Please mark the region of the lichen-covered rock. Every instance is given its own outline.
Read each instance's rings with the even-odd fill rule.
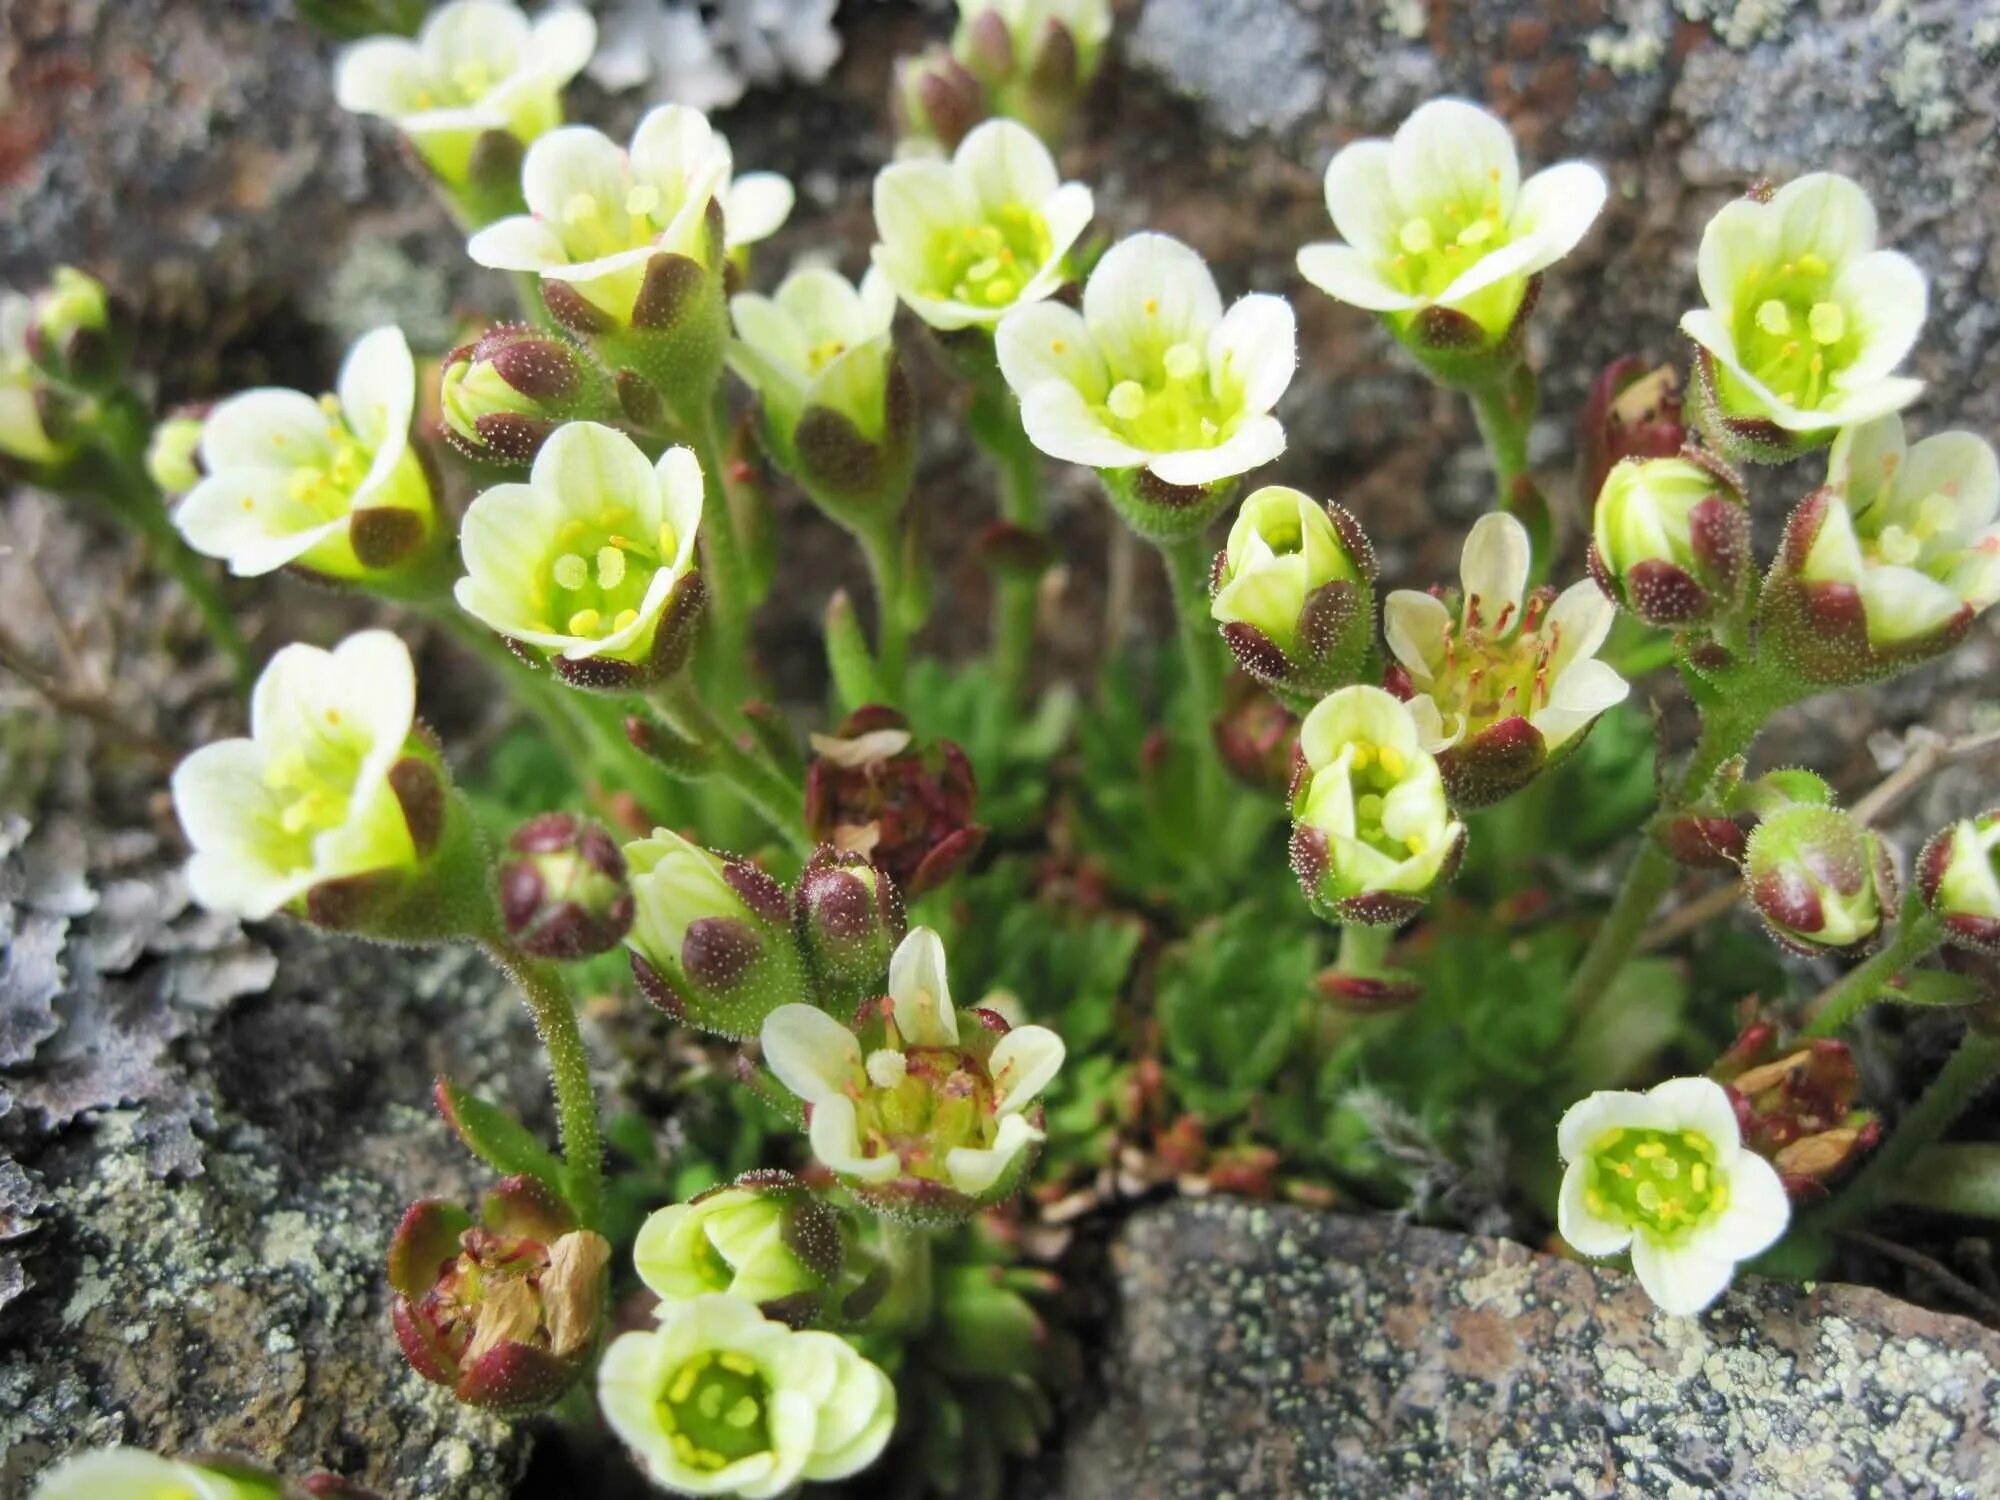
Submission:
[[[1055,1495],[1139,1500],[1250,1500],[1254,1497],[1733,1495],[1841,1500],[1866,1495],[1973,1495],[2000,1492],[2000,1449],[1991,1436],[2000,1402],[2000,1333],[1853,1286],[1802,1287],[1747,1277],[1699,1320],[1660,1315],[1630,1276],[1499,1243],[1395,1223],[1210,1199],[1142,1211],[1113,1244],[1120,1315],[1107,1343],[1106,1402],[1070,1439]]]

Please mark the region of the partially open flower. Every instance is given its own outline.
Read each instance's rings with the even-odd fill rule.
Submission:
[[[1284,298],[1265,294],[1245,295],[1225,312],[1213,277],[1198,253],[1171,237],[1146,232],[1123,239],[1100,259],[1085,286],[1081,312],[1054,302],[1012,312],[1001,326],[995,342],[1002,371],[1021,402],[1022,421],[1033,444],[1050,456],[1102,471],[1128,522],[1151,537],[1180,537],[1205,529],[1217,509],[1199,492],[1259,467],[1284,452],[1286,434],[1271,410],[1290,383],[1296,364],[1296,319]]]
[[[620,848],[600,823],[565,812],[550,812],[528,820],[511,835],[499,872],[501,912],[508,932],[520,948],[534,956],[571,962],[608,951],[622,940],[634,921],[635,905]]]
[[[1595,504],[1589,567],[1607,596],[1650,625],[1683,629],[1742,609],[1754,569],[1749,510],[1737,476],[1702,450],[1691,448],[1678,457],[1622,460],[1610,472]]]
[[[709,1293],[723,1293],[755,1303],[766,1316],[798,1327],[810,1322],[841,1269],[843,1248],[838,1218],[801,1181],[782,1171],[757,1171],[651,1214],[641,1228],[633,1248],[634,1265],[642,1281],[666,1303],[683,1302]]]
[[[1296,489],[1269,485],[1251,494],[1243,503],[1215,568],[1211,614],[1244,670],[1302,707],[1355,678],[1372,642],[1374,555],[1365,534],[1348,511],[1330,501],[1323,505]]]
[[[122,374],[128,333],[114,314],[112,300],[102,283],[73,266],[59,266],[50,283],[33,301],[34,318],[27,345],[37,365],[57,380],[71,386],[95,391],[114,386]]]
[[[1744,1149],[1736,1111],[1723,1087],[1707,1078],[1678,1078],[1645,1092],[1599,1091],[1570,1107],[1558,1127],[1558,1147],[1567,1166],[1558,1203],[1559,1230],[1574,1250],[1591,1257],[1629,1251],[1639,1282],[1662,1311],[1685,1317],[1701,1312],[1727,1288],[1737,1264],[1761,1253],[1783,1235],[1790,1221],[1790,1204],[1778,1174],[1762,1156]]]
[[[552,130],[562,119],[560,92],[585,66],[596,44],[596,27],[588,12],[573,6],[556,6],[532,21],[506,0],[453,0],[433,11],[414,40],[389,36],[372,37],[347,49],[340,59],[334,88],[344,110],[387,118],[406,136],[421,158],[448,188],[465,189],[473,174],[475,151],[486,132],[505,132],[525,146]]]
[[[833,735],[813,735],[814,758],[805,777],[806,823],[811,836],[845,854],[859,854],[881,866],[904,892],[915,896],[940,884],[977,854],[987,831],[974,822],[976,784],[970,763],[957,745],[944,739],[919,747],[906,719],[894,709],[872,704],[854,712]]]
[[[600,1234],[578,1227],[568,1206],[533,1178],[507,1178],[484,1196],[478,1221],[454,1203],[425,1199],[409,1208],[390,1246],[388,1276],[398,1296],[391,1313],[398,1340],[413,1369],[470,1405],[521,1415],[551,1405],[586,1367],[603,1325],[610,1246]]]
[[[247,391],[219,403],[206,420],[199,450],[204,476],[175,510],[175,522],[194,550],[225,560],[238,576],[259,576],[287,566],[330,580],[383,582],[383,575],[414,565],[443,540],[429,479],[408,435],[416,399],[414,359],[400,330],[390,325],[370,332],[354,344],[341,369],[336,394],[315,399],[298,391],[270,388]]]
[[[893,952],[907,932],[904,902],[892,877],[865,855],[821,847],[808,862],[797,887],[798,930],[822,1007],[842,1016],[850,1015],[859,1000],[879,994]]]
[[[1944,432],[1907,447],[1900,417],[1893,414],[1843,431],[1832,446],[1827,485],[1801,503],[1787,522],[1783,545],[1761,600],[1766,630],[1782,663],[1813,683],[1851,683],[1886,676],[1939,655],[1962,638],[1975,616],[2000,601],[2000,467],[1990,444],[1965,431]]]
[[[1393,140],[1365,139],[1341,149],[1327,169],[1324,194],[1336,228],[1345,242],[1307,244],[1297,255],[1300,274],[1331,297],[1381,314],[1399,340],[1444,376],[1466,378],[1492,366],[1496,352],[1511,355],[1533,298],[1534,278],[1576,246],[1600,213],[1608,189],[1601,173],[1583,162],[1562,163],[1521,182],[1516,148],[1507,127],[1488,111],[1458,99],[1437,99],[1420,106],[1397,130]]]
[[[145,462],[148,475],[167,497],[184,496],[199,483],[202,477],[200,446],[205,424],[205,416],[182,411],[163,417],[154,427],[147,446]]]
[[[605,1418],[655,1483],[676,1493],[767,1500],[788,1495],[803,1481],[833,1481],[861,1471],[878,1457],[895,1427],[896,1393],[887,1375],[834,1333],[794,1330],[764,1317],[751,1302],[730,1295],[710,1294],[663,1307],[657,1328],[618,1336],[607,1349],[598,1372],[598,1397]]]
[[[671,1015],[705,1031],[731,1039],[754,1036],[772,1009],[805,993],[805,973],[794,934],[792,893],[749,861],[714,854],[662,827],[650,837],[624,846],[638,913],[627,942],[637,983],[646,996]]]
[[[264,1482],[223,1472],[203,1465],[166,1459],[137,1448],[114,1446],[73,1455],[43,1472],[29,1500],[279,1500],[279,1485],[275,1479]]]
[[[1837,431],[1895,412],[1916,398],[1922,382],[1894,374],[1914,344],[1928,309],[1925,277],[1912,261],[1897,252],[1876,249],[1876,213],[1864,190],[1838,173],[1813,173],[1789,183],[1765,201],[1750,196],[1729,203],[1706,225],[1697,267],[1706,307],[1684,313],[1680,326],[1696,345],[1696,415],[1713,446],[1731,460],[1780,461],[1831,439]]]
[[[331,652],[303,644],[286,645],[268,663],[252,692],[250,738],[216,742],[191,753],[176,769],[171,782],[175,807],[194,853],[187,870],[192,895],[203,905],[254,920],[288,907],[316,923],[386,937],[449,938],[477,930],[477,915],[460,904],[486,898],[483,858],[462,849],[465,813],[455,803],[441,765],[414,725],[415,681],[408,650],[393,633],[373,629],[349,637]],[[477,863],[475,868],[426,869],[444,849]],[[437,890],[468,880],[472,891]]]
[[[1596,655],[1614,622],[1615,609],[1594,582],[1580,581],[1558,595],[1546,587],[1524,594],[1531,565],[1527,529],[1510,514],[1489,512],[1474,523],[1463,549],[1461,592],[1438,595],[1406,590],[1391,592],[1384,604],[1384,635],[1395,660],[1389,671],[1389,687],[1410,702],[1426,749],[1436,755],[1455,807],[1476,808],[1501,800],[1571,753],[1598,715],[1626,699],[1630,685]]]
[[[459,606],[502,635],[548,656],[558,674],[573,685],[624,692],[677,671],[691,646],[702,598],[694,551],[703,508],[704,478],[691,450],[672,447],[654,465],[624,433],[600,424],[574,421],[558,429],[537,454],[528,482],[503,484],[481,493],[463,518],[461,548],[467,572],[454,589]]]
[[[1435,887],[1452,877],[1464,850],[1465,828],[1451,817],[1438,764],[1421,746],[1418,726],[1408,707],[1382,689],[1356,684],[1328,696],[1305,717],[1298,743],[1302,763],[1293,783],[1291,861],[1309,905],[1328,921],[1396,925],[1416,914]]]
[[[761,1035],[765,1060],[780,1082],[806,1103],[813,1154],[849,1188],[881,1211],[929,1223],[952,1224],[1008,1196],[1019,1186],[1045,1134],[1037,1097],[1061,1069],[1065,1046],[1053,1031],[1034,1025],[1012,1028],[991,1011],[957,1011],[951,1003],[943,945],[934,930],[913,928],[893,957],[886,997],[865,1008],[852,1029],[807,1004],[782,1005],[767,1018]]]
[[[970,131],[990,115],[984,86],[941,44],[895,60],[891,104],[899,141],[913,150],[927,148],[955,151]]]
[[[616,410],[610,377],[589,352],[568,339],[519,324],[499,324],[444,356],[441,389],[442,422],[447,438],[468,457],[485,462],[527,465],[559,424],[574,420],[609,420]]]
[[[1679,380],[1675,365],[1667,364],[1650,369],[1641,357],[1629,354],[1610,363],[1598,374],[1579,419],[1579,494],[1598,495],[1613,465],[1625,459],[1672,458],[1687,444]]]
[[[1074,108],[1096,75],[1112,24],[1110,0],[960,0],[961,19],[953,40],[953,53],[991,94],[997,112],[1026,123],[1049,142],[1059,142]]]
[[[1809,956],[1828,951],[1857,952],[1872,944],[1896,902],[1897,884],[1887,850],[1879,837],[1845,812],[1831,807],[1801,804],[1780,809],[1765,817],[1748,837],[1744,865],[1745,894],[1775,941],[1791,951]]]
[[[0,290],[0,455],[38,464],[48,463],[60,457],[60,450],[50,431],[46,382],[29,355],[28,340],[35,319],[31,300],[18,292]]]
[[[1925,903],[1942,923],[1948,942],[1989,954],[2000,954],[2000,810],[1990,810],[1975,817],[1961,820],[1937,833],[1927,843],[1917,862],[1917,885]]]
[[[731,299],[730,309],[737,336],[728,349],[728,364],[758,395],[765,444],[779,466],[796,476],[818,503],[846,525],[874,525],[899,510],[908,493],[914,462],[915,396],[890,338],[897,297],[885,274],[872,267],[857,288],[833,270],[810,265],[793,271],[771,297],[746,292]]]
[[[1091,192],[1079,183],[1060,183],[1052,156],[1031,131],[1011,121],[994,119],[970,131],[950,160],[916,159],[892,163],[877,174],[872,195],[878,243],[871,254],[900,297],[924,322],[937,329],[991,328],[1009,308],[1046,299],[1068,279],[1067,258],[1093,213]]]
[[[1847,1043],[1831,1038],[1812,1039],[1787,1050],[1780,1047],[1775,1026],[1756,1021],[1745,1028],[1709,1075],[1726,1086],[1736,1111],[1744,1145],[1773,1163],[1789,1196],[1796,1200],[1825,1193],[1827,1181],[1843,1172],[1878,1142],[1883,1129],[1873,1113],[1855,1108],[1861,1078]]]

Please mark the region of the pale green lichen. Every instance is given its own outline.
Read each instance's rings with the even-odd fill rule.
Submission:
[[[1910,119],[1918,135],[1934,135],[1954,125],[1963,114],[1963,105],[1950,93],[1949,55],[1942,42],[1922,34],[1909,38],[1898,59],[1885,76],[1892,97]]]

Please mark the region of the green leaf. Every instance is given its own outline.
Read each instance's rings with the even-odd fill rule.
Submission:
[[[535,1178],[566,1198],[566,1172],[562,1163],[510,1112],[442,1077],[436,1082],[435,1097],[439,1111],[461,1140],[477,1156],[504,1176],[526,1175]]]
[[[876,661],[863,632],[859,617],[851,598],[843,590],[834,595],[825,612],[824,633],[828,662],[837,693],[845,710],[851,712],[867,704],[888,702],[889,698],[882,685]]]
[[[1580,1092],[1616,1088],[1652,1076],[1654,1060],[1681,1032],[1689,988],[1677,965],[1661,959],[1640,958],[1626,964],[1574,1032],[1569,1047],[1568,1070],[1572,1083]]]

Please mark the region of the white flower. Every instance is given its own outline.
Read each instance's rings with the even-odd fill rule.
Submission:
[[[1828,506],[1798,572],[1808,583],[1836,583],[1858,587],[1870,643],[1878,646],[1924,636],[1953,621],[1965,611],[1981,612],[2000,600],[2000,467],[1991,445],[1971,433],[1951,430],[1907,446],[1901,417],[1893,413],[1842,431],[1831,449],[1827,481],[1839,502]]]
[[[1514,141],[1505,125],[1488,111],[1458,99],[1438,99],[1422,105],[1399,127],[1392,140],[1370,139],[1352,143],[1335,156],[1324,179],[1328,209],[1344,243],[1314,243],[1301,249],[1296,260],[1302,276],[1338,300],[1388,315],[1399,326],[1430,305],[1450,308],[1471,317],[1494,338],[1506,331],[1520,305],[1528,279],[1570,252],[1594,222],[1606,197],[1606,181],[1596,169],[1582,162],[1563,162],[1522,182]]]
[[[114,1446],[71,1456],[42,1473],[30,1500],[246,1500],[269,1491],[270,1486],[243,1487],[218,1473],[190,1464],[165,1459],[133,1447]]]
[[[729,366],[758,393],[770,431],[788,444],[802,414],[811,407],[825,407],[846,416],[863,436],[873,442],[883,435],[888,367],[892,351],[891,328],[896,308],[895,290],[880,268],[871,268],[858,287],[826,267],[805,266],[791,272],[771,297],[747,292],[731,298],[730,309],[737,336],[728,349]]]
[[[1863,189],[1845,176],[1817,172],[1788,183],[1766,204],[1743,198],[1726,205],[1705,228],[1698,257],[1699,282],[1708,307],[1684,313],[1680,328],[1714,358],[1717,401],[1727,416],[1766,420],[1793,433],[1820,434],[1894,412],[1914,401],[1922,382],[1893,374],[1914,345],[1927,311],[1927,287],[1921,270],[1901,253],[1876,249],[1876,213]]]
[[[1736,1114],[1724,1087],[1706,1078],[1679,1078],[1664,1082],[1645,1094],[1615,1090],[1595,1093],[1568,1109],[1558,1127],[1558,1147],[1567,1165],[1559,1196],[1559,1230],[1573,1248],[1588,1256],[1606,1256],[1629,1249],[1634,1270],[1647,1293],[1664,1312],[1684,1316],[1699,1313],[1727,1288],[1737,1263],[1758,1255],[1785,1234],[1791,1211],[1778,1173],[1762,1157],[1743,1148]]]
[[[194,898],[209,908],[249,918],[267,917],[323,881],[414,865],[418,852],[388,773],[403,755],[414,725],[415,681],[408,650],[396,636],[379,629],[351,635],[331,652],[303,644],[286,645],[268,663],[252,692],[250,737],[206,745],[183,760],[172,775],[172,799],[193,852],[187,875]]]
[[[813,1006],[794,1003],[778,1007],[766,1020],[761,1034],[765,1061],[781,1083],[809,1106],[808,1134],[816,1158],[858,1189],[912,1190],[918,1197],[938,1188],[981,1204],[1010,1192],[1028,1153],[1044,1138],[1042,1129],[1028,1118],[1028,1108],[1059,1071],[1064,1057],[1063,1041],[1047,1028],[1031,1025],[997,1033],[984,1024],[963,1029],[950,998],[942,943],[934,931],[920,926],[911,930],[892,956],[886,1005],[860,1019],[860,1035]]]
[[[531,23],[518,7],[503,0],[454,0],[431,13],[416,40],[375,36],[344,51],[336,72],[336,96],[343,109],[387,118],[405,134],[435,172],[448,183],[461,186],[469,175],[471,153],[480,135],[491,130],[507,131],[528,144],[561,122],[560,92],[588,62],[596,40],[596,24],[586,12],[573,6],[552,7]]]
[[[1596,655],[1614,623],[1616,609],[1593,582],[1583,579],[1557,596],[1545,588],[1526,594],[1531,546],[1525,527],[1511,515],[1494,511],[1478,519],[1462,551],[1462,592],[1455,605],[1430,593],[1399,589],[1384,604],[1384,639],[1408,683],[1410,706],[1421,731],[1424,748],[1440,756],[1457,805],[1481,805],[1522,785],[1493,786],[1491,798],[1459,780],[1461,766],[1472,778],[1482,774],[1481,759],[1506,753],[1532,776],[1580,735],[1597,716],[1626,698],[1630,685]],[[1514,742],[1523,723],[1532,734],[1530,755]]]
[[[40,381],[27,349],[27,338],[36,318],[32,299],[14,291],[0,291],[0,453],[34,463],[48,462],[58,453],[43,424],[38,393]]]
[[[871,252],[901,298],[922,320],[941,331],[993,325],[1011,307],[1050,297],[1066,280],[1065,260],[1092,216],[1093,196],[1083,184],[1059,182],[1055,162],[1034,133],[1010,120],[991,120],[970,131],[950,160],[919,159],[894,162],[878,173],[873,190],[874,221],[880,241]]]
[[[729,190],[732,168],[729,147],[699,112],[676,104],[652,109],[638,124],[628,152],[594,129],[575,125],[552,131],[532,144],[523,165],[522,190],[530,213],[504,219],[477,232],[467,244],[470,258],[487,267],[533,273],[563,283],[618,324],[628,323],[654,254],[678,253],[713,271],[706,221],[709,204]],[[749,196],[757,211],[750,229],[770,232],[772,199],[760,187]]]
[[[195,551],[226,560],[237,576],[258,576],[291,564],[334,578],[354,578],[399,561],[436,531],[437,518],[428,480],[408,437],[415,401],[415,364],[402,332],[393,326],[375,329],[356,342],[341,368],[337,395],[315,399],[298,391],[261,387],[220,402],[207,419],[199,446],[204,476],[175,511],[176,524]]]
[[[703,502],[703,475],[691,450],[672,447],[653,465],[633,441],[615,429],[588,421],[559,427],[538,453],[527,482],[497,485],[478,496],[464,518],[460,544],[468,574],[454,588],[458,605],[501,634],[575,661],[604,657],[635,663],[647,660],[676,584],[691,570]]]
[[[606,1420],[659,1485],[681,1494],[769,1500],[790,1494],[802,1481],[835,1481],[864,1469],[878,1457],[894,1428],[897,1398],[888,1377],[837,1334],[815,1331],[797,1332],[764,1317],[753,1303],[731,1295],[710,1294],[663,1305],[657,1328],[620,1335],[606,1350],[598,1371],[598,1396]]]
[[[1045,302],[1010,313],[995,336],[1001,370],[1021,401],[1022,422],[1035,446],[1050,456],[1101,470],[1147,469],[1169,486],[1202,486],[1248,472],[1283,453],[1286,434],[1270,411],[1289,384],[1296,364],[1296,327],[1292,310],[1282,297],[1246,295],[1224,312],[1216,285],[1200,255],[1171,237],[1149,233],[1130,236],[1107,252],[1088,278],[1081,313]]]

